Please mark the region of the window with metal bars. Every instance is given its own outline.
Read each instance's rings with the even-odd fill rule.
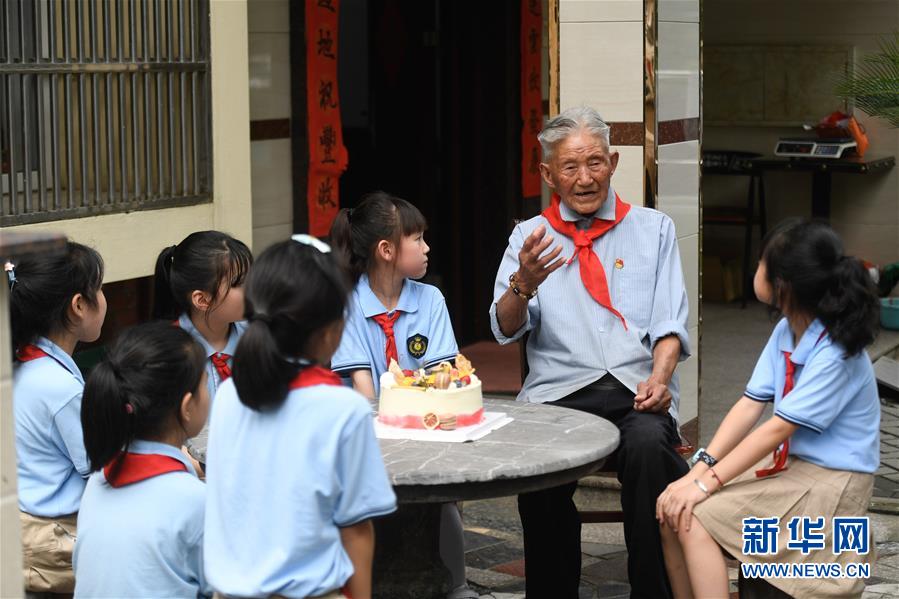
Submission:
[[[211,202],[211,102],[209,74],[209,0],[0,0],[0,202],[0,226],[4,226]]]

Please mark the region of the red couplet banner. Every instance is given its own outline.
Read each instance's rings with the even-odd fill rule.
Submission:
[[[521,112],[522,124],[521,143],[522,151],[521,162],[522,184],[522,196],[526,198],[541,195],[541,179],[539,171],[541,152],[537,136],[542,127],[543,116],[541,82],[542,58],[542,0],[521,0],[521,38],[520,42],[521,52]]]
[[[307,194],[309,217],[309,234],[320,237],[326,236],[339,209],[339,180],[348,163],[348,155],[343,142],[338,91],[338,32],[339,0],[306,0],[305,6],[307,75],[306,79],[308,116],[307,128],[309,144],[309,164]]]

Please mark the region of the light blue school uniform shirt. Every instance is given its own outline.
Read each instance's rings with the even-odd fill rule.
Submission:
[[[187,314],[182,314],[178,320],[179,326],[186,331],[196,340],[200,343],[206,353],[207,358],[206,362],[207,382],[210,400],[214,399],[217,391],[223,382],[211,358],[217,353],[223,353],[232,357],[227,361],[230,367],[233,362],[233,357],[240,339],[247,327],[246,321],[239,321],[231,324],[228,340],[224,348],[219,352],[215,350],[194,325]]]
[[[78,517],[78,535],[73,556],[76,583],[75,597],[97,598],[148,597],[206,597],[212,594],[203,574],[203,541],[205,498],[205,486],[199,479],[189,460],[176,448],[164,443],[135,440],[128,450],[133,453],[166,455],[186,465],[187,471],[170,472],[117,488],[110,487],[101,469],[89,478]]]
[[[545,225],[548,234],[553,236],[553,247],[559,245],[566,260],[575,254],[575,245],[571,239],[555,231],[541,214],[519,224],[513,230],[495,280],[494,299],[489,312],[493,333],[499,343],[507,344],[518,340],[529,331],[527,346],[529,372],[517,400],[538,403],[553,401],[566,397],[609,373],[636,394],[637,383],[648,379],[652,371],[652,352],[658,339],[675,334],[681,342],[681,362],[691,354],[687,330],[688,305],[674,225],[668,216],[658,211],[632,205],[625,219],[593,242],[592,248],[604,268],[612,304],[626,319],[627,330],[620,319],[593,299],[582,282],[578,260],[553,272],[539,287],[537,296],[529,301],[525,323],[509,337],[501,332],[496,315],[497,303],[509,286],[509,276],[519,269],[518,255],[526,238],[540,225]],[[560,204],[561,219],[570,222],[582,221],[586,228],[594,218],[615,220],[615,191],[610,187],[607,198],[590,220]],[[673,397],[669,413],[677,419],[679,384],[676,371],[668,387]]]
[[[414,370],[428,368],[441,362],[454,360],[459,351],[444,297],[436,287],[406,278],[395,310],[402,312],[393,326],[396,341],[399,366],[404,369]],[[386,352],[386,337],[381,326],[371,317],[388,312],[369,286],[369,278],[363,274],[360,278],[351,297],[348,316],[339,348],[332,358],[331,369],[345,377],[357,369],[371,369],[375,393],[378,396],[380,376],[387,370]]]
[[[80,414],[84,380],[72,357],[47,338],[39,338],[34,344],[49,355],[19,364],[14,371],[13,384],[13,396],[18,482],[18,502],[21,510],[35,516],[51,518],[77,513],[90,469],[84,445]]]
[[[371,405],[354,391],[343,386],[317,385],[290,391],[281,407],[260,413],[241,404],[232,380],[225,381],[212,408],[206,467],[208,485],[205,542],[206,575],[215,590],[224,594],[241,597],[280,595],[291,597],[319,596],[342,587],[353,573],[353,566],[341,543],[339,528],[393,512],[397,504],[374,433]]]
[[[815,464],[832,469],[871,473],[879,468],[879,442],[880,404],[875,376],[870,359],[864,350],[846,359],[844,348],[832,340],[819,320],[813,321],[796,345],[788,322],[785,317],[776,326],[758,361],[745,391],[746,396],[757,401],[774,401],[774,414],[799,426],[790,439],[789,454]],[[790,359],[795,365],[793,390],[784,397],[783,393],[786,376],[786,362],[783,351],[791,352]]]

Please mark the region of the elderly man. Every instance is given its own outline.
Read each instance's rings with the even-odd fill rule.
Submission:
[[[686,464],[674,449],[679,442],[677,419],[678,384],[674,366],[690,354],[686,329],[688,308],[673,222],[661,212],[624,203],[609,184],[620,156],[609,149],[609,128],[594,109],[583,107],[566,110],[549,122],[539,136],[545,162],[540,165],[542,176],[554,193],[549,207],[540,215],[517,225],[512,233],[496,279],[491,321],[496,340],[504,344],[517,341],[528,331],[527,352],[529,371],[518,399],[586,411],[613,421],[622,433],[617,458],[632,597],[661,598],[670,596],[655,511],[655,500],[668,484],[687,472]],[[581,565],[580,520],[572,499],[577,483],[520,495],[518,505],[524,532],[527,599],[577,598]]]

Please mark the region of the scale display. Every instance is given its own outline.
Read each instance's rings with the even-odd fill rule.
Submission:
[[[815,138],[803,139],[788,139],[780,139],[775,147],[774,153],[776,156],[801,158],[805,157],[828,158],[842,158],[847,151],[856,148],[856,142],[850,138],[819,139]]]

